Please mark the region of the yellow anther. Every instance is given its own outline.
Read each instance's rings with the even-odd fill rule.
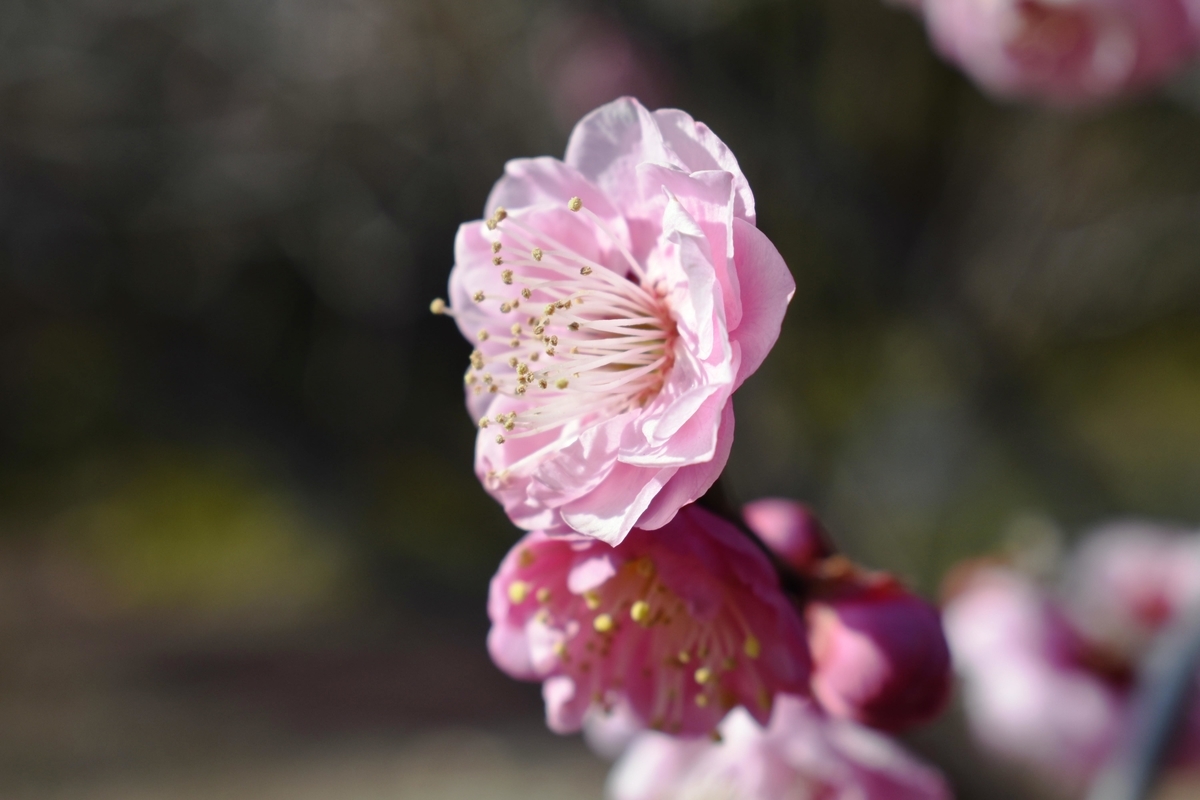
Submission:
[[[523,581],[518,580],[511,583],[508,588],[508,594],[510,601],[514,604],[522,604],[528,596],[531,588],[529,584]]]
[[[539,603],[547,603],[551,597],[551,593],[550,589],[546,587],[542,587],[537,590],[536,594],[536,598]]]
[[[489,337],[489,333],[485,330],[481,330],[478,334],[478,340],[482,342],[487,341]]]
[[[498,253],[502,249],[502,245],[500,241],[496,241],[492,243],[492,249],[493,253]]]
[[[538,381],[539,387],[543,389],[547,389],[548,387],[548,382],[543,379]]]
[[[486,429],[489,425],[489,421],[487,417],[484,417],[479,420],[478,426],[482,429]]]
[[[515,336],[519,336],[522,331],[522,327],[520,323],[514,323],[511,327],[511,333]]]
[[[436,298],[430,302],[430,312],[436,315],[441,315],[446,313],[447,305],[444,299],[440,298]]]
[[[482,291],[476,291],[473,296],[474,302],[480,303],[485,300],[485,293]]]
[[[601,600],[600,596],[594,591],[586,591],[583,596],[586,604],[589,610],[595,610],[600,606]]]
[[[598,632],[603,634],[611,632],[614,627],[614,622],[612,616],[606,613],[603,613],[596,616],[593,623],[594,629]]]
[[[488,392],[494,394],[498,393],[498,386],[494,385],[492,385],[488,387]]]
[[[647,622],[650,616],[651,609],[649,604],[643,600],[638,600],[632,605],[630,613],[632,619],[636,622],[640,624]]]
[[[578,196],[572,197],[568,203],[568,207],[571,211],[576,212],[582,209],[583,205],[582,201]]]
[[[518,361],[517,357],[513,356],[508,360],[509,365],[513,368],[517,368],[519,362]]]
[[[708,696],[703,694],[698,694],[695,698],[695,704],[699,707],[703,708],[707,706],[709,702]]]
[[[544,312],[546,316],[554,315],[556,306],[553,304],[547,304],[545,307]]]
[[[512,285],[513,281],[514,272],[510,269],[506,269],[501,272],[501,277],[503,282],[507,285]]]
[[[752,659],[757,659],[761,653],[761,645],[758,639],[754,636],[750,635],[745,640],[743,649],[746,656]]]
[[[649,558],[641,557],[635,563],[635,569],[640,576],[646,578],[652,577],[655,573],[655,568],[653,563]]]
[[[508,302],[501,303],[500,310],[504,313],[509,313],[512,309],[512,305]]]
[[[521,296],[527,300],[531,298],[532,290],[527,287],[521,290]]]
[[[561,659],[565,660],[567,656],[567,648],[564,642],[558,642],[554,644],[553,649],[556,655]]]
[[[550,344],[553,346],[558,346],[559,342],[557,335],[552,335],[550,338]]]
[[[543,257],[543,251],[539,248],[534,248],[531,253],[534,260],[540,262]]]
[[[497,435],[495,439],[496,443],[498,444],[502,444],[506,441],[504,436],[502,435]]]
[[[569,383],[568,379],[562,378],[563,379],[558,379],[555,383],[556,388],[560,390],[564,390],[568,387]],[[551,350],[549,350],[546,352],[550,355],[553,354]]]
[[[514,390],[515,394],[519,396],[523,396],[527,391],[527,387],[524,385],[520,385]]]
[[[580,328],[580,322],[571,322],[567,327],[572,331],[578,331]]]
[[[518,558],[518,565],[522,568],[527,568],[536,562],[536,555],[531,549],[525,548],[520,551]]]
[[[694,674],[694,678],[697,683],[702,685],[710,682],[713,677],[713,671],[708,667],[699,667]]]
[[[492,262],[495,266],[501,266],[503,263],[503,257],[497,255],[493,257]]]
[[[677,658],[680,664],[687,664],[690,660],[690,654],[686,651],[682,651],[678,654]]]
[[[489,218],[485,221],[486,227],[490,230],[494,231],[497,226],[497,220]]]
[[[530,354],[530,360],[535,362],[539,360],[541,354],[535,351]]]
[[[584,276],[588,276],[593,272],[592,268],[588,266],[585,266],[580,269],[580,274]]]

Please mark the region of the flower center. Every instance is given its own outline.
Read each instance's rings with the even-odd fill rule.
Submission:
[[[540,605],[536,620],[559,636],[554,649],[564,668],[597,705],[606,706],[633,682],[647,681],[652,685],[653,708],[645,709],[650,727],[678,734],[692,709],[713,711],[717,720],[739,703],[755,702],[763,709],[770,708],[772,694],[754,666],[762,647],[733,598],[726,593],[711,616],[692,614],[686,602],[661,582],[652,559],[645,556],[624,564],[604,584],[578,595],[565,591],[566,586],[551,588],[519,580],[508,584],[509,599],[519,604],[532,596]]]
[[[579,198],[572,198],[567,207],[600,230],[619,250],[638,283],[594,261],[501,208],[488,221],[494,265],[507,292],[498,297],[476,290],[473,298],[476,303],[496,305],[498,313],[488,315],[492,322],[478,332],[480,347],[473,352],[465,380],[475,394],[489,392],[527,400],[525,407],[479,420],[479,427],[500,426],[496,441],[541,433],[584,418],[604,419],[644,405],[659,393],[671,364],[675,326],[660,292],[644,283],[644,271],[605,222],[583,206]]]

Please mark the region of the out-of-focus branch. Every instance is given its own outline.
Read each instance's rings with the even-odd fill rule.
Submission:
[[[1088,800],[1140,800],[1149,796],[1167,759],[1189,705],[1200,660],[1200,607],[1196,607],[1180,622],[1162,634],[1149,656],[1141,673],[1134,701],[1134,720],[1127,739],[1107,768],[1100,774],[1088,796]]]

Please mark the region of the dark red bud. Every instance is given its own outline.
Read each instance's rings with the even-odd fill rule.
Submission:
[[[934,718],[945,706],[953,683],[950,655],[938,610],[892,581],[884,581],[857,592],[844,592],[808,603],[806,612],[813,663],[812,692],[829,713],[892,732]]]

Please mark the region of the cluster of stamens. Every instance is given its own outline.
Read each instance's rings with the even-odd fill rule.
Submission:
[[[566,206],[600,230],[627,264],[633,276],[627,277],[586,257],[499,207],[486,222],[494,266],[503,286],[513,288],[495,297],[480,289],[471,294],[475,304],[495,304],[498,313],[488,314],[489,324],[477,332],[478,346],[472,353],[464,381],[474,394],[496,394],[529,400],[527,407],[479,420],[480,429],[498,425],[497,441],[544,432],[583,418],[606,418],[643,405],[659,392],[673,359],[674,324],[658,291],[644,284],[644,271],[609,225],[583,205],[579,198],[572,198]],[[430,305],[433,313],[453,313],[441,299]]]
[[[761,654],[761,644],[730,597],[712,619],[701,619],[690,613],[686,602],[662,583],[652,560],[644,556],[620,566],[616,574],[600,586],[579,595],[517,579],[507,585],[508,599],[516,606],[532,600],[540,605],[534,619],[562,634],[554,649],[564,668],[588,689],[593,703],[608,709],[612,698],[620,693],[626,670],[639,670],[642,677],[655,681],[656,705],[648,717],[652,728],[678,734],[687,702],[700,709],[720,709],[717,718],[747,698],[738,698],[722,678],[737,669],[750,669]],[[771,694],[761,680],[753,701],[766,711],[771,707]],[[649,638],[643,646],[629,640],[637,633]],[[643,663],[628,663],[634,653],[642,654]],[[534,560],[532,551],[521,553],[527,564]],[[615,646],[624,638],[624,646]]]

